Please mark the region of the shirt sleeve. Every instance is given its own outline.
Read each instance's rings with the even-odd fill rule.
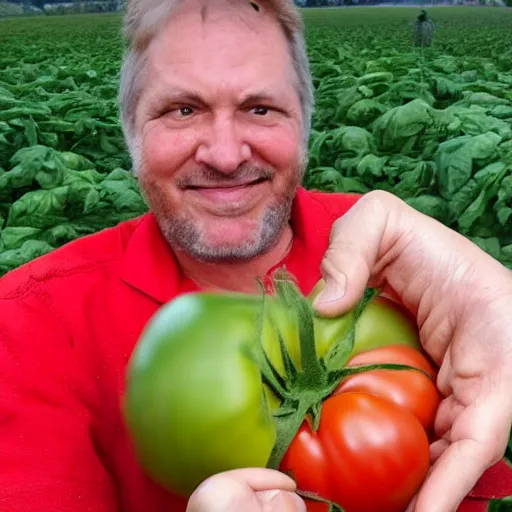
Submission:
[[[88,378],[75,350],[73,343],[59,319],[42,301],[30,297],[22,300],[0,298],[0,511],[8,512],[118,512],[113,480],[106,470],[95,448],[93,421],[97,400],[94,379]]]

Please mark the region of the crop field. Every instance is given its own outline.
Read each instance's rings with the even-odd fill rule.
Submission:
[[[512,9],[469,7],[439,7],[426,9],[436,25],[433,46],[422,49],[411,46],[411,30],[418,8],[366,8],[304,10],[309,51],[316,86],[316,105],[305,186],[322,190],[364,192],[377,188],[391,191],[415,207],[467,236],[512,269]],[[131,171],[119,124],[116,97],[122,45],[119,14],[0,20],[0,275],[65,243],[143,213],[146,209]]]

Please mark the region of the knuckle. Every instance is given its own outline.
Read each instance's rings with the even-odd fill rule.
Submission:
[[[207,479],[197,487],[190,498],[189,503],[193,510],[199,510],[203,504],[211,502],[212,498],[222,495],[226,496],[225,491],[229,491],[233,492],[236,491],[234,484],[230,479],[222,475],[217,475]]]
[[[402,202],[397,196],[389,192],[382,190],[373,190],[364,195],[362,199],[369,203],[373,203],[379,205],[389,208],[390,207],[395,207]]]

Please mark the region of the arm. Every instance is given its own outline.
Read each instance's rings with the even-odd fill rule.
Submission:
[[[114,485],[96,453],[91,433],[92,409],[95,399],[94,382],[90,382],[59,319],[32,296],[24,300],[0,298],[0,509],[4,512],[117,512]]]

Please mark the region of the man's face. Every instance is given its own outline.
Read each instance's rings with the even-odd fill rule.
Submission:
[[[304,158],[301,107],[294,84],[296,80],[285,36],[276,22],[269,15],[245,2],[187,0],[173,14],[170,21],[150,45],[146,84],[137,107],[136,126],[141,152],[140,184],[166,238],[173,248],[183,250],[195,259],[210,261],[250,259],[269,250],[278,239],[289,220],[291,206],[299,181]]]

